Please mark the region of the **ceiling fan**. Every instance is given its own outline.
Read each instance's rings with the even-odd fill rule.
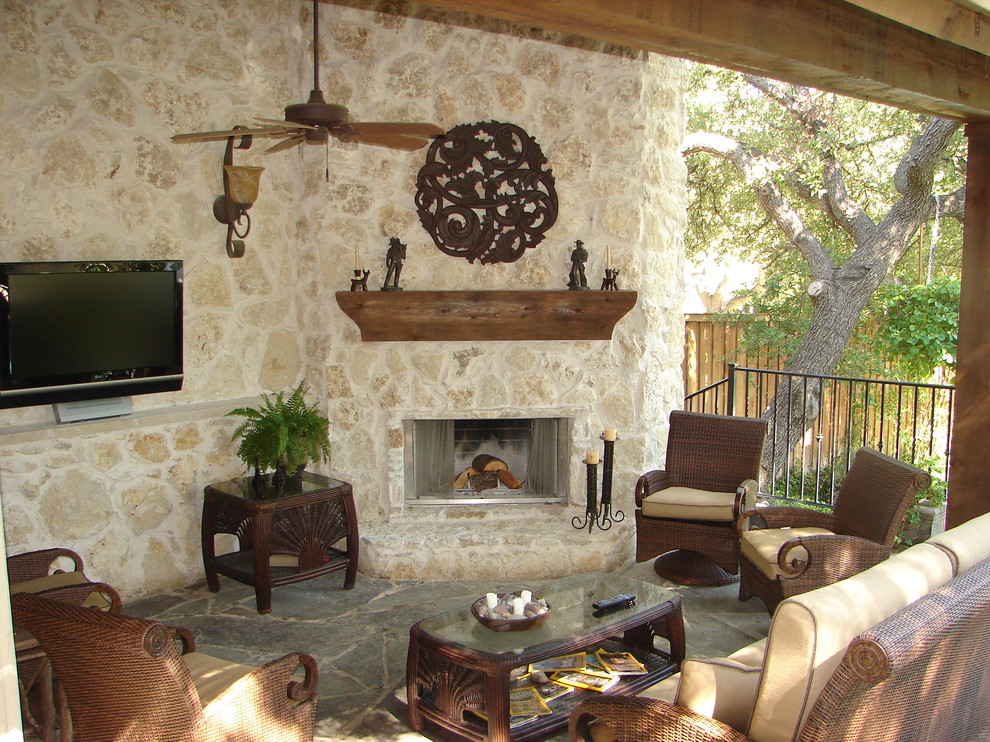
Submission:
[[[313,19],[314,33],[313,44],[314,82],[308,102],[289,105],[284,110],[285,120],[255,119],[262,126],[250,127],[237,127],[226,130],[178,134],[172,137],[173,142],[203,142],[245,137],[259,137],[282,138],[264,153],[269,154],[287,150],[305,142],[311,144],[327,144],[331,136],[345,142],[354,142],[410,151],[422,148],[444,133],[443,129],[435,124],[414,122],[352,122],[346,106],[326,102],[319,86],[319,23],[318,0],[313,0]]]

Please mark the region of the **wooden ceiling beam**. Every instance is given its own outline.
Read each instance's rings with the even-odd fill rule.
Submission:
[[[963,121],[990,121],[990,57],[883,17],[843,0],[551,0],[421,0],[434,7],[467,12],[693,60]]]

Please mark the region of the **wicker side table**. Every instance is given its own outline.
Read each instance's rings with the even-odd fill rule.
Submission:
[[[277,493],[266,477],[263,487],[256,491],[251,477],[243,477],[209,485],[205,488],[201,534],[204,566],[209,589],[217,593],[220,588],[219,574],[224,575],[255,588],[258,613],[271,612],[271,589],[276,586],[301,581],[339,570],[345,569],[344,589],[354,587],[358,560],[359,538],[352,489],[349,483],[305,471],[301,483],[289,484],[282,496]],[[215,538],[218,533],[238,536],[239,550],[216,555]],[[334,546],[345,539],[344,549]]]

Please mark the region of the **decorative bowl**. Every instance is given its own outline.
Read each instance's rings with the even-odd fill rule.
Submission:
[[[529,617],[513,618],[491,618],[487,615],[486,598],[482,597],[475,601],[471,607],[472,613],[479,622],[488,629],[499,632],[528,630],[539,626],[546,621],[550,614],[550,606],[547,604],[547,609],[544,613]],[[517,593],[507,595],[499,595],[500,600],[507,598],[520,597]]]

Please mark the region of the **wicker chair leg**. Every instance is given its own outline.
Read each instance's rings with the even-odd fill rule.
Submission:
[[[58,678],[54,678],[54,702],[56,717],[59,729],[59,742],[72,742],[74,738],[71,715],[63,685]]]
[[[46,658],[42,658],[41,664],[30,688],[25,687],[24,683],[19,683],[19,688],[23,723],[28,727],[44,742],[56,742],[56,718],[53,688],[53,680],[51,664]]]

